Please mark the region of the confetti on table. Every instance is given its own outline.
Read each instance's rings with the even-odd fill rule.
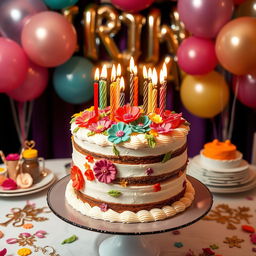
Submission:
[[[0,239],[3,238],[4,234],[1,230],[0,233]]]
[[[35,226],[33,224],[29,223],[25,224],[24,223],[22,227],[25,229],[31,229]]]
[[[61,244],[64,244],[76,242],[75,241],[79,238],[75,235],[72,236],[64,240]]]
[[[179,230],[176,230],[172,231],[172,234],[175,235],[179,235],[180,233],[180,231]]]
[[[216,208],[211,210],[209,214],[205,217],[202,219],[205,220],[215,221],[218,222],[216,223],[227,224],[227,229],[237,229],[236,225],[241,223],[241,221],[245,221],[249,224],[249,218],[253,217],[250,213],[249,215],[250,208],[248,207],[238,207],[237,209],[233,208],[231,208],[226,204],[220,204],[215,207]]]
[[[226,237],[224,241],[222,242],[228,244],[229,246],[229,248],[238,247],[236,248],[241,248],[241,243],[245,241],[244,240],[237,237],[237,236],[234,236],[230,237]]]
[[[5,256],[7,252],[7,249],[5,247],[4,249],[0,251],[0,256]]]
[[[219,249],[219,246],[215,244],[213,244],[209,246],[210,248],[214,250]]]
[[[183,247],[183,243],[181,242],[175,242],[174,245],[176,248],[180,248]]]
[[[189,250],[186,254],[185,256],[196,256],[194,253],[190,248]]]
[[[255,231],[254,227],[253,227],[249,225],[242,225],[242,230],[243,230],[249,233],[255,233]]]
[[[26,256],[31,254],[33,252],[28,248],[22,248],[18,250],[17,253],[18,255],[22,256]]]
[[[250,235],[250,239],[253,244],[256,244],[256,233],[254,233]]]
[[[256,252],[256,248],[252,248],[252,251],[255,252]]]
[[[249,200],[253,200],[253,197],[249,196],[247,196],[246,199]]]

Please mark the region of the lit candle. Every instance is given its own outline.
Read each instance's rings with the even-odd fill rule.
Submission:
[[[166,100],[167,84],[167,69],[165,64],[164,62],[163,68],[160,73],[160,103],[159,101],[160,109],[160,115],[162,116],[165,110],[166,106]]]
[[[117,66],[117,74],[116,83],[117,81],[116,90],[116,110],[119,106],[120,92],[120,87],[121,71],[121,67],[120,62]]]
[[[157,107],[158,92],[157,79],[158,81],[157,74],[155,67],[153,70],[152,81],[153,86],[152,95],[152,112],[155,112]]]
[[[95,72],[94,81],[94,108],[96,116],[98,116],[98,105],[99,97],[98,99],[99,95],[99,68],[97,68]]]
[[[151,113],[152,111],[152,92],[153,88],[152,79],[152,70],[153,69],[149,68],[148,73],[148,113]]]
[[[143,66],[143,76],[144,80],[143,85],[143,108],[145,114],[147,112],[148,104],[148,77],[147,70],[145,66]]]
[[[103,109],[107,107],[107,70],[106,65],[103,65],[102,71],[101,72],[101,76],[99,82],[99,94],[100,104],[100,108]]]
[[[138,106],[139,91],[138,82],[137,70],[137,66],[135,66],[134,69],[134,106]]]
[[[120,106],[124,106],[125,102],[125,88],[124,79],[125,78],[121,77],[120,82]]]
[[[130,74],[130,105],[133,106],[134,102],[134,61],[133,57],[131,57],[130,62],[130,70],[129,68]]]
[[[110,119],[112,120],[114,119],[114,115],[116,108],[116,99],[117,101],[116,96],[117,96],[116,93],[117,82],[116,81],[116,70],[115,65],[113,65],[111,75],[110,93]]]

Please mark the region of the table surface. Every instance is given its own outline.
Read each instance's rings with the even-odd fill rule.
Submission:
[[[7,248],[7,252],[6,256],[17,255],[17,251],[22,248],[31,248],[33,256],[51,255],[52,256],[75,256],[79,255],[98,256],[98,248],[100,243],[110,235],[103,234],[82,229],[71,225],[63,221],[57,217],[51,212],[44,212],[40,213],[40,208],[47,207],[46,197],[47,189],[37,193],[20,197],[16,197],[0,198],[0,230],[4,235],[0,240],[0,252],[3,248]],[[253,252],[253,248],[256,248],[256,244],[253,244],[250,239],[250,234],[242,230],[242,225],[250,225],[256,228],[256,187],[255,189],[246,192],[234,194],[214,194],[214,201],[212,210],[216,210],[213,217],[215,220],[210,221],[203,219],[192,225],[179,230],[178,234],[171,232],[144,236],[150,243],[161,249],[161,256],[185,256],[189,250],[193,251],[195,256],[199,256],[202,252],[202,248],[208,248],[211,246],[216,249],[211,249],[216,255],[229,256],[256,256],[256,252]],[[10,221],[8,225],[4,226],[1,224],[11,219],[13,213],[12,208],[16,208],[23,209],[26,204],[35,204],[35,209],[39,209],[33,216],[48,218],[40,222],[40,218],[30,221],[25,220],[25,223],[32,223],[34,228],[28,229],[13,226],[14,221]],[[65,164],[69,163],[71,159],[59,159],[55,160],[46,160],[46,167],[54,172],[57,178],[60,179],[66,175]],[[43,230],[48,233],[42,238],[34,236],[34,239],[22,239],[18,236],[22,233],[29,233],[32,237],[38,230]],[[230,249],[229,244],[223,242],[228,238],[232,238],[234,236],[245,241],[234,244],[242,246],[240,248],[234,247]],[[72,243],[62,245],[62,241],[75,234],[79,239]],[[9,244],[5,241],[11,238],[17,238],[19,243]],[[222,207],[223,203],[227,206]],[[45,211],[50,209],[41,209]],[[9,218],[5,215],[9,214]]]

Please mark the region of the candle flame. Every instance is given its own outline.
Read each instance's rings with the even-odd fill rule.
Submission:
[[[122,77],[121,76],[120,83],[120,90],[123,92],[125,88],[124,78]]]
[[[147,79],[148,75],[147,73],[147,69],[146,66],[143,66],[143,78],[146,79]]]
[[[152,69],[150,67],[148,70],[148,79],[152,79]]]
[[[96,81],[100,80],[99,79],[99,68],[96,68],[94,79]]]
[[[155,85],[157,85],[158,79],[156,70],[154,67],[152,77],[152,83]]]
[[[122,64],[118,63],[117,68],[117,77],[120,77],[121,75],[121,65]]]
[[[116,79],[116,69],[115,65],[112,66],[111,77],[111,82],[114,82]]]
[[[107,69],[105,64],[104,63],[101,73],[101,78],[107,79],[105,78],[107,78]]]
[[[163,69],[163,75],[165,80],[167,77],[167,67],[165,62],[163,65],[162,71]]]
[[[134,70],[134,66],[135,66],[134,62],[134,58],[132,57],[131,56],[130,63],[130,72],[133,72]]]
[[[163,84],[165,79],[164,75],[164,71],[162,69],[160,72],[160,84]]]
[[[135,66],[133,70],[134,75],[136,76],[138,71],[137,68],[137,66]]]

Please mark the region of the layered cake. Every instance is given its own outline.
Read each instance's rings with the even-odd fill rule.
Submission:
[[[183,211],[190,206],[194,198],[194,189],[186,178],[187,156],[187,135],[189,131],[189,123],[179,114],[166,110],[160,115],[158,109],[153,113],[146,114],[141,107],[128,105],[119,106],[113,114],[109,107],[96,111],[94,107],[74,115],[71,121],[71,125],[73,152],[72,156],[73,164],[71,171],[71,179],[66,188],[66,200],[73,208],[85,215],[98,219],[114,222],[123,222],[127,223],[156,221],[165,219]]]
[[[188,168],[189,174],[202,181],[206,185],[207,185],[212,192],[230,193],[243,191],[248,189],[254,184],[255,176],[255,172],[250,170],[248,162],[243,159],[242,153],[238,151],[236,146],[229,140],[222,142],[216,139],[212,140],[214,141],[205,144],[199,155],[195,156],[190,162]]]

